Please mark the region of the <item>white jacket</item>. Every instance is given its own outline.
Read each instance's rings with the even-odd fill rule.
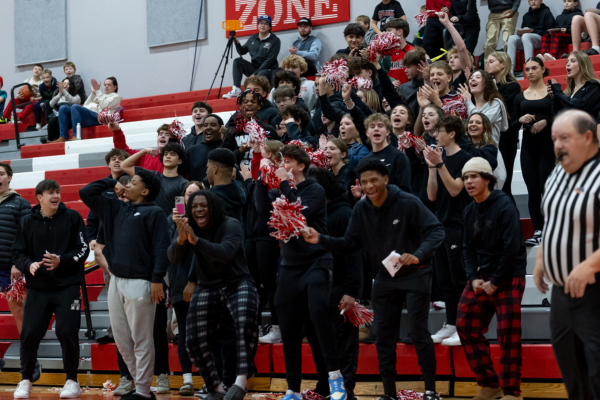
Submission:
[[[96,113],[100,113],[104,108],[109,107],[111,112],[115,112],[119,109],[122,98],[116,93],[112,93],[107,95],[102,93],[99,89],[95,92],[92,92],[87,99],[84,105],[87,109]]]

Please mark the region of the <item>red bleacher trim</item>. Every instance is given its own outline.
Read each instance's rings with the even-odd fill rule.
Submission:
[[[4,298],[0,298],[0,312],[6,312],[10,311],[7,300]]]
[[[530,218],[521,218],[520,220],[521,226],[523,233],[525,239],[531,238],[534,234],[534,230],[532,222]]]
[[[79,190],[86,185],[82,183],[83,184],[69,185],[61,185],[61,201],[64,202],[79,201]],[[32,204],[37,203],[37,199],[35,195],[35,188],[30,188],[26,189],[19,189],[18,192],[22,198],[26,199]],[[71,170],[71,173],[77,173],[78,170]]]
[[[65,202],[66,207],[75,211],[79,212],[84,219],[88,219],[87,218],[89,214],[89,208],[81,201],[74,201],[72,202]]]
[[[522,370],[522,378],[527,379],[561,379],[561,374],[552,349],[552,345],[548,344],[539,344],[533,345],[525,343],[522,347],[522,357],[523,361]],[[452,354],[454,366],[454,376],[460,378],[471,378],[475,377],[468,363],[462,347],[452,347]],[[500,357],[501,353],[499,344],[492,344],[490,347],[491,356],[494,368],[497,372],[501,370]]]
[[[86,285],[105,285],[103,270],[99,268],[99,269],[96,270],[92,272],[85,275]]]
[[[50,156],[54,156],[65,155],[65,143],[64,142],[60,143],[55,143],[23,146],[21,149],[21,158],[33,158]]]
[[[61,185],[67,185],[86,184],[107,177],[110,172],[107,167],[103,166],[101,167],[96,167],[80,168],[75,170],[71,169],[64,170],[46,171],[45,176],[46,179],[52,179],[57,181]]]
[[[10,314],[0,314],[0,340],[19,340],[19,334],[14,317]],[[55,320],[55,316],[53,315],[47,330],[51,330]]]
[[[0,342],[0,358],[1,360],[4,356],[8,348],[10,347],[11,343],[12,342]]]

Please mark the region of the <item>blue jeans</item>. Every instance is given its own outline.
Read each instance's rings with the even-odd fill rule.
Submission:
[[[46,118],[46,124],[48,121],[48,117],[52,112],[52,108],[50,105],[50,101],[46,100],[42,100],[35,103],[34,102],[33,108],[35,119],[36,124],[41,124],[41,120],[42,112],[43,111]],[[41,107],[42,103],[44,106],[44,108]]]
[[[69,107],[61,107],[59,110],[59,116],[60,136],[68,140],[69,136],[68,132],[69,128],[76,129],[77,124],[80,123],[82,128],[85,127],[91,127],[100,125],[97,119],[98,114],[80,105],[76,104]]]

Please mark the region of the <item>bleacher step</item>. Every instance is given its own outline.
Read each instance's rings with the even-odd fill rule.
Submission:
[[[41,366],[42,371],[47,370],[63,370],[63,365],[62,356],[60,357],[38,357],[38,360]],[[3,370],[10,369],[15,369],[20,370],[20,359],[18,355],[16,356],[5,356],[4,361],[6,362],[5,366]],[[92,370],[91,359],[85,359],[79,361],[79,370],[88,371]]]
[[[37,353],[39,358],[62,358],[62,351],[60,343],[56,340],[42,340]],[[86,343],[81,339],[79,345],[80,358],[91,358],[91,346],[96,342],[86,339]],[[5,354],[7,356],[19,357],[20,345],[19,341],[11,341],[13,342]]]
[[[58,340],[55,329],[51,329],[53,330],[48,330],[45,336],[44,335],[44,340]],[[105,328],[96,328],[94,327],[96,338],[102,337],[106,335],[107,333],[107,329]],[[86,329],[80,329],[79,332],[79,339],[82,341],[91,341],[85,335],[87,331]]]

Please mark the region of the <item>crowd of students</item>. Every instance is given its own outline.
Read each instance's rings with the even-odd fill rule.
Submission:
[[[133,400],[154,397],[149,385],[156,374],[158,394],[170,392],[166,306],[173,306],[179,327],[178,353],[184,377],[179,395],[193,396],[192,365],[201,373],[206,385],[196,395],[212,400],[243,400],[258,343],[283,343],[288,388],[284,400],[301,400],[302,340],[308,337],[319,377],[315,393],[339,400],[354,400],[360,332],[342,317],[361,303],[371,302],[375,318],[370,337],[376,344],[385,400],[396,399],[396,350],[403,307],[410,317],[410,338],[401,339],[414,344],[425,385],[424,399],[437,400],[435,343],[462,347],[482,389],[476,399],[521,399],[521,301],[525,287],[526,247],[543,244],[548,227],[550,201],[543,195],[549,178],[559,194],[558,169],[579,175],[579,167],[598,157],[595,124],[600,112],[600,86],[588,54],[577,49],[567,56],[565,90],[555,80],[547,81],[546,57],[527,57],[523,74],[531,85],[523,92],[513,73],[514,49],[551,41],[557,47],[567,31],[547,31],[556,23],[541,0],[531,0],[522,31],[512,37],[520,0],[491,0],[484,70],[475,69],[469,27],[479,24],[473,1],[428,0],[426,9],[440,11],[429,18],[422,34],[423,47],[408,43],[410,29],[399,2],[383,0],[371,20],[363,15],[344,29],[347,45],[328,60],[346,59],[350,75],[370,80],[373,89],[333,88],[323,73],[306,80],[323,65],[320,40],[311,35],[312,23],[307,17],[298,21],[300,37],[288,50],[290,54],[278,65],[279,40],[270,30],[270,16],[259,16],[259,32],[236,50],[251,54],[251,63],[239,57],[234,64],[234,88],[226,97],[237,98],[237,111],[225,122],[203,101],[190,107],[194,126],[188,136],[177,137],[168,124],[158,126],[156,148],[131,150],[118,123],[110,123],[115,148],[105,156],[110,175],[81,189],[80,198],[91,209],[87,222],[60,202],[60,187],[53,179],[40,182],[34,191],[40,204],[32,207],[8,186],[13,175],[9,164],[0,164],[0,282],[2,290],[22,275],[26,276],[28,302],[8,302],[21,334],[21,380],[14,398],[28,398],[39,373],[36,350],[54,312],[67,380],[60,398],[74,398],[81,393],[76,377],[80,304],[78,285],[84,284],[83,264],[92,250],[106,277],[111,328],[98,342],[117,344],[121,381],[114,394]],[[54,109],[58,141],[67,141],[69,127],[98,125],[97,114],[106,107],[116,110],[120,102],[116,78],[105,79],[103,95],[98,82],[92,80],[92,93],[88,98],[72,63],[67,63],[62,84],[37,65],[32,80],[42,80],[32,108],[37,116]],[[282,197],[291,202],[301,199],[308,229],[287,241],[276,240],[268,223],[276,201]],[[521,168],[528,192],[528,206],[535,233],[525,240],[510,187],[521,129]],[[598,393],[598,376],[572,376],[573,358],[562,353],[558,360],[570,393]],[[367,61],[365,43],[384,30],[397,36],[402,47],[397,55]],[[500,376],[494,371],[484,333],[495,312],[498,319],[498,337],[502,352]],[[592,9],[578,20],[574,11],[577,1],[565,0],[565,19],[594,36]],[[557,267],[554,252],[536,265],[536,285],[544,291],[543,276],[555,268],[562,274],[583,269]],[[597,335],[569,332],[579,338],[591,372],[598,358]],[[575,216],[578,239],[598,224],[589,208]],[[436,332],[429,332],[428,315],[433,302],[445,309],[446,321]],[[596,231],[578,250],[581,263],[599,248]],[[250,142],[249,122],[254,121],[266,132],[265,144]],[[437,55],[443,30],[453,44],[444,60],[430,61]],[[569,293],[568,278],[553,275],[554,292]],[[259,170],[274,165],[278,188],[271,187]],[[324,152],[328,167],[312,165],[310,149]],[[259,335],[262,310],[269,309],[273,323]],[[504,30],[508,52],[495,51],[500,29]],[[576,193],[594,192],[578,180]],[[581,147],[562,137],[570,131]],[[593,283],[588,274],[577,282]],[[598,327],[597,318],[586,324]]]

